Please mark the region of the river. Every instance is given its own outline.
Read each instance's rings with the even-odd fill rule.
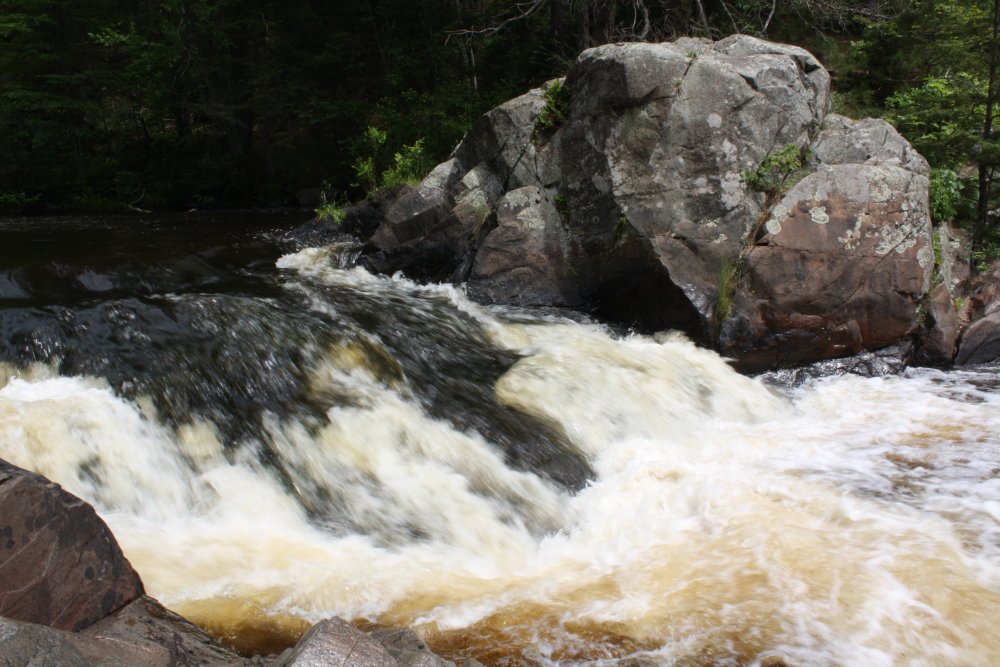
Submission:
[[[321,618],[336,614],[364,625],[410,625],[446,658],[475,657],[488,665],[994,665],[1000,657],[1000,368],[914,369],[889,377],[828,376],[788,387],[738,375],[721,358],[671,333],[648,337],[609,330],[578,317],[477,305],[452,286],[425,286],[351,267],[355,248],[346,242],[311,248],[284,239],[302,215],[233,214],[0,220],[0,458],[42,473],[93,504],[106,520],[152,595],[242,651],[277,651]]]

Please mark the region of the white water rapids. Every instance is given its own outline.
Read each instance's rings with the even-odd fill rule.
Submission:
[[[282,257],[278,266],[314,281],[368,293],[391,291],[399,298],[442,300],[480,321],[495,345],[522,356],[493,387],[499,403],[556,425],[589,461],[597,477],[575,494],[529,472],[513,470],[483,436],[427,415],[404,377],[381,374],[362,348],[342,344],[316,355],[309,384],[317,392],[333,386],[355,400],[331,409],[318,429],[288,418],[265,419],[267,437],[289,480],[262,463],[252,443],[227,452],[214,425],[203,421],[168,428],[149,401],[122,399],[99,377],[58,377],[49,367],[0,367],[0,457],[48,476],[96,506],[155,598],[236,644],[275,634],[292,639],[310,623],[330,615],[414,628],[447,657],[474,656],[489,664],[628,664],[1000,665],[1000,368],[943,373],[926,369],[888,378],[835,377],[780,391],[739,375],[717,356],[674,336],[615,338],[599,327],[557,319],[516,321],[467,301],[455,288],[429,287],[334,267],[320,249]],[[364,532],[312,522],[289,491],[289,484],[343,502],[353,526],[378,526]]]

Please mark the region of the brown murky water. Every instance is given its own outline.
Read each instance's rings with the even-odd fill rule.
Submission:
[[[1000,657],[1000,400],[1000,369],[913,370],[898,378],[830,377],[793,388],[772,388],[733,373],[722,359],[677,337],[614,337],[597,326],[474,305],[453,287],[425,287],[341,267],[336,249],[308,250],[275,245],[244,270],[225,265],[239,280],[172,278],[138,297],[119,294],[47,301],[34,291],[30,305],[5,302],[6,346],[0,372],[0,456],[49,476],[98,506],[154,596],[243,651],[278,651],[320,618],[335,614],[366,625],[409,625],[442,655],[498,665],[992,665]],[[219,272],[215,256],[197,250],[203,278]],[[24,270],[5,274],[24,288]]]

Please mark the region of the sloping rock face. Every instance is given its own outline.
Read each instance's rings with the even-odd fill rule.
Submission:
[[[72,631],[83,629],[143,595],[143,586],[138,576],[120,550],[109,529],[90,506],[44,478],[0,460],[0,607],[0,616]]]
[[[486,301],[577,308],[614,322],[647,330],[680,329],[755,368],[793,364],[882,347],[915,331],[933,263],[927,209],[927,163],[886,123],[829,116],[829,75],[807,51],[740,35],[715,42],[691,39],[662,44],[614,44],[583,51],[564,81],[571,95],[565,124],[551,133],[535,125],[547,102],[545,89],[532,90],[482,116],[450,158],[417,187],[398,193],[370,238],[365,265],[383,271],[403,270],[414,278],[465,281],[472,295]],[[770,156],[791,145],[810,156],[805,177],[784,193],[755,191],[748,176]],[[723,267],[739,264],[738,280],[720,286]],[[733,306],[719,309],[720,298]]]

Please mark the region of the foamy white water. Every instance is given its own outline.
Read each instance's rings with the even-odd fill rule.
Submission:
[[[429,415],[405,373],[385,374],[366,352],[380,343],[326,349],[314,362],[310,386],[353,397],[319,425],[273,416],[261,436],[282,469],[262,463],[258,442],[226,452],[212,424],[197,422],[175,429],[163,425],[151,407],[123,400],[96,378],[61,378],[43,370],[6,369],[0,395],[0,456],[47,475],[96,505],[155,597],[235,642],[262,633],[293,634],[328,614],[415,627],[439,650],[495,663],[506,655],[533,664],[610,664],[629,656],[649,664],[759,664],[779,658],[794,665],[992,665],[1000,660],[1000,492],[1000,370],[944,373],[919,370],[897,378],[834,377],[780,392],[732,372],[722,359],[677,337],[614,339],[600,328],[557,320],[514,324],[467,300],[453,287],[427,287],[335,268],[316,250],[280,260],[307,281],[288,288],[310,290],[310,282],[406,299],[434,299],[478,319],[494,343],[522,355],[494,386],[497,402],[557,426],[591,463],[596,478],[575,495],[530,472],[512,470],[487,438]],[[343,506],[339,524],[311,518],[296,497]]]

